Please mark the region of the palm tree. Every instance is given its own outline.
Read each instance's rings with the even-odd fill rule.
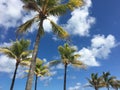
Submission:
[[[118,90],[120,87],[120,80],[119,80],[113,79],[115,80],[112,80],[111,84],[112,88],[115,88],[113,89]]]
[[[89,83],[89,85],[86,85],[92,87],[96,90],[98,90],[100,88],[105,86],[105,85],[101,76],[99,78],[97,72],[96,74],[94,73],[91,74],[91,79],[87,78],[87,79]]]
[[[80,55],[79,54],[75,54],[76,50],[75,48],[68,45],[69,44],[64,44],[64,46],[59,46],[58,49],[61,56],[61,60],[55,60],[50,62],[51,65],[60,63],[64,64],[64,88],[63,86],[64,89],[62,90],[66,90],[66,83],[67,69],[68,65],[71,64],[73,66],[80,68],[84,68],[87,66],[80,61],[76,59],[78,59],[79,56],[80,58]]]
[[[102,79],[103,77],[103,82],[104,82],[107,89],[109,90],[110,86],[111,85],[113,81],[116,77],[111,76],[113,77],[109,77],[110,73],[108,72],[103,72]]]
[[[13,90],[14,85],[17,71],[19,64],[26,65],[28,64],[28,59],[29,61],[28,56],[28,54],[29,56],[31,52],[32,51],[28,50],[29,44],[30,46],[30,41],[28,40],[21,39],[19,42],[17,39],[15,43],[14,41],[10,47],[2,47],[0,48],[0,52],[1,52],[6,55],[10,58],[17,60],[16,61],[15,68],[13,76],[11,85],[10,90]]]
[[[44,64],[42,60],[38,60],[36,64],[35,71],[34,72],[36,77],[35,82],[35,90],[37,90],[37,83],[38,77],[50,76],[48,75],[50,75],[48,66]]]
[[[41,36],[45,35],[44,34],[43,23],[45,19],[48,19],[50,22],[51,23],[53,32],[58,36],[63,39],[65,39],[69,36],[67,32],[61,27],[53,22],[53,21],[48,18],[48,16],[52,15],[55,16],[59,16],[67,12],[68,9],[73,10],[78,7],[82,5],[83,3],[83,1],[81,0],[70,0],[66,3],[61,3],[60,0],[22,0],[24,4],[24,6],[22,6],[26,9],[31,10],[38,12],[38,14],[33,18],[29,20],[28,21],[21,25],[17,31],[19,33],[23,33],[27,31],[29,27],[30,28],[34,22],[37,22],[39,27],[38,26],[38,30],[35,42],[34,49],[32,56],[32,62],[30,68],[28,77],[26,86],[26,90],[31,90],[33,77],[35,68],[35,64],[38,51],[38,48]]]

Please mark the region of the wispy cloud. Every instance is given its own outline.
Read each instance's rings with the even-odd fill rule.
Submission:
[[[113,35],[109,35],[106,37],[103,35],[95,35],[93,39],[91,41],[91,46],[87,48],[85,47],[84,47],[80,50],[78,52],[81,56],[79,59],[89,66],[98,66],[101,64],[96,60],[99,59],[103,59],[107,58],[110,53],[111,53],[111,49],[115,47],[116,46],[115,37]]]
[[[76,83],[76,85],[72,87],[69,87],[68,90],[84,90],[82,87],[81,83]]]
[[[88,36],[89,35],[89,31],[91,27],[95,22],[95,18],[91,16],[90,15],[89,9],[92,5],[92,4],[91,0],[84,0],[85,3],[83,4],[85,5],[79,8],[74,10],[71,14],[71,18],[70,18],[65,26],[66,29],[68,29],[66,30],[70,32],[70,34],[75,35],[84,36]]]

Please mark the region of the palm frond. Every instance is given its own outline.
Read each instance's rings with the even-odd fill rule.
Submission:
[[[72,65],[76,67],[86,69],[87,67],[87,65],[86,65],[80,61],[78,60],[73,60],[73,62],[71,62]]]
[[[11,58],[16,59],[17,58],[15,54],[8,48],[2,47],[4,48],[0,48],[0,52],[6,55]]]
[[[68,9],[68,8],[67,4],[62,4],[64,5],[59,5],[52,8],[48,9],[47,13],[51,15],[54,15],[58,16],[66,13]]]
[[[51,23],[53,32],[59,37],[63,39],[65,39],[69,37],[69,34],[61,27],[56,24],[52,21],[49,22]]]
[[[30,27],[31,27],[35,20],[35,18],[33,18],[29,20],[25,22],[25,23],[18,27],[17,34],[22,34],[27,32]]]
[[[27,10],[32,10],[40,12],[40,9],[37,4],[34,0],[22,0],[23,4],[24,2],[23,8]]]
[[[27,58],[23,60],[21,60],[20,65],[25,66],[30,66],[31,62],[31,58]]]
[[[74,9],[79,7],[83,5],[83,0],[69,0],[69,3],[68,1],[67,5],[70,10],[74,10]]]
[[[53,60],[49,62],[49,66],[52,66],[60,64],[62,62],[59,60]]]

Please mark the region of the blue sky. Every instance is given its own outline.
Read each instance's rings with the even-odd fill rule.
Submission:
[[[77,53],[81,54],[80,60],[87,64],[88,66],[87,70],[77,69],[74,68],[70,66],[68,69],[67,84],[67,90],[93,90],[90,88],[83,88],[83,87],[87,82],[86,77],[90,77],[90,74],[94,72],[95,73],[99,73],[100,76],[104,70],[105,72],[110,71],[111,75],[116,76],[118,80],[119,78],[120,80],[120,74],[118,71],[120,67],[119,63],[120,55],[120,30],[120,9],[119,11],[120,5],[119,6],[120,0],[83,0],[85,1],[85,5],[80,8],[76,9],[72,12],[69,12],[61,17],[55,17],[51,16],[48,18],[50,18],[60,25],[70,33],[73,45],[78,49]],[[10,40],[15,40],[15,31],[19,25],[29,19],[36,14],[34,13],[36,12],[26,13],[22,8],[23,3],[18,0],[1,0],[0,3],[0,47],[5,46],[9,46],[11,45]],[[44,23],[44,28],[46,32],[45,36],[43,37],[42,38],[40,44],[38,57],[45,60],[46,61],[54,60],[55,59],[59,59],[59,54],[57,48],[59,45],[63,45],[65,43],[64,42],[60,40],[53,35],[51,31],[51,27],[48,22],[47,19]],[[38,80],[38,89],[45,90],[62,90],[63,88],[63,68],[62,64],[52,68],[52,72],[55,76],[44,78],[42,78]],[[10,85],[11,83],[11,79],[14,68],[15,61],[6,57],[5,55],[1,54],[0,55],[0,90],[9,90]],[[24,74],[24,68],[20,67],[19,68],[15,84],[14,90],[24,90],[26,81],[26,78],[21,78]],[[36,24],[35,26],[34,24],[29,33],[24,36],[25,38],[30,39],[32,43],[31,44],[30,48],[32,49],[34,43],[36,32]],[[105,89],[100,89],[103,90],[107,90]]]

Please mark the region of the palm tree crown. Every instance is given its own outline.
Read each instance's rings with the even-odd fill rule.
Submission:
[[[58,48],[61,58],[61,60],[55,60],[50,62],[51,65],[55,64],[59,64],[60,63],[64,64],[64,89],[62,90],[66,90],[66,80],[67,72],[67,68],[69,64],[73,66],[81,68],[85,68],[87,66],[84,64],[79,60],[77,60],[79,56],[80,58],[80,55],[79,54],[75,54],[76,50],[75,48],[66,43],[66,44],[63,45],[65,46],[59,46]]]
[[[0,52],[1,52],[6,55],[10,58],[17,60],[16,61],[15,69],[12,81],[11,85],[10,90],[14,90],[13,89],[14,84],[17,71],[19,64],[24,65],[28,65],[29,63],[29,58],[28,57],[31,53],[30,49],[29,51],[28,48],[30,44],[30,41],[28,40],[21,39],[19,42],[17,39],[15,43],[14,41],[10,47],[2,47],[0,48]]]
[[[102,76],[98,77],[98,74],[96,73],[92,73],[91,76],[90,80],[88,77],[87,79],[90,85],[87,86],[93,87],[95,90],[99,90],[98,89],[105,86],[105,84],[104,84]]]

